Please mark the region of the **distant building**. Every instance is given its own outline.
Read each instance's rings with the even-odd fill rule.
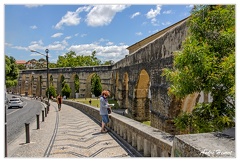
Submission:
[[[46,64],[47,64],[45,59],[40,59],[38,60],[32,59],[28,61],[22,60],[16,60],[16,64],[19,65],[23,65],[27,68],[25,69],[40,69],[46,66]]]
[[[16,60],[16,64],[19,65],[21,64],[24,65],[27,63],[25,60]]]

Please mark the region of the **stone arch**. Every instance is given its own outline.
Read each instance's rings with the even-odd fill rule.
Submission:
[[[24,94],[25,88],[26,75],[23,75],[20,82],[19,94]]]
[[[150,119],[149,105],[149,101],[148,94],[149,90],[150,78],[146,70],[142,69],[138,77],[137,85],[135,86],[134,93],[134,100],[132,114],[133,118],[139,121],[145,121]]]
[[[27,90],[28,94],[28,95],[33,96],[33,91],[34,79],[34,75],[33,74],[29,74],[29,77],[27,83],[28,81],[28,86],[27,84],[28,88]]]
[[[39,75],[36,80],[36,96],[42,96],[42,89],[43,79],[42,75]]]
[[[54,76],[50,75],[50,81],[48,82],[50,82],[49,86],[54,86],[54,82],[53,77]]]
[[[195,93],[191,94],[187,96],[184,98],[182,103],[181,108],[183,112],[190,112],[188,113],[192,112],[193,109],[198,101],[200,94],[198,93]]]
[[[128,86],[129,79],[128,74],[126,71],[123,76],[123,80],[122,93],[123,103],[122,107],[126,109],[130,107],[129,102],[129,97],[128,99],[129,95],[129,84]]]
[[[76,80],[78,83],[78,85],[80,81],[79,80],[79,76],[75,73],[74,75],[73,73],[70,79],[70,87],[72,91],[71,90],[70,98],[75,98],[76,97],[75,94],[78,93],[79,93],[79,89],[79,85],[77,86],[76,84]],[[76,89],[77,87],[78,87],[78,89]]]
[[[92,97],[91,88],[91,80],[94,74],[95,74],[97,73],[92,73],[87,77],[86,82],[85,96],[85,98],[91,98]]]
[[[119,74],[120,73],[116,72],[116,76],[115,79],[116,77],[115,84],[115,94],[114,95],[116,100],[120,99],[118,97],[119,81]]]
[[[117,73],[116,80],[116,97],[119,107],[122,108],[123,106],[123,82],[122,77],[119,77],[119,73]]]
[[[58,76],[57,83],[57,94],[61,94],[61,91],[63,87],[62,88],[62,83],[65,79],[64,75],[62,74]]]

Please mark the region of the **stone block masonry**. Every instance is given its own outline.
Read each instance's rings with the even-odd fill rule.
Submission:
[[[111,130],[115,132],[123,138],[127,142],[132,146],[138,150],[144,157],[235,157],[235,139],[227,137],[218,133],[206,133],[196,134],[178,135],[174,136],[168,133],[166,133],[155,128],[146,125],[129,118],[113,113],[110,116],[110,122],[108,126]],[[81,111],[90,116],[96,120],[100,122],[101,118],[99,114],[99,109],[88,105],[77,102],[64,100],[63,103],[69,105]]]

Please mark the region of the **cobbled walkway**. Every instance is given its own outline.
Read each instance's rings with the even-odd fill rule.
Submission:
[[[31,141],[29,144],[25,143],[25,133],[22,134],[22,136],[12,143],[9,147],[9,157],[36,157],[65,158],[90,157],[89,158],[95,157],[100,158],[126,157],[130,157],[127,152],[123,149],[119,143],[115,141],[113,137],[108,133],[100,133],[101,126],[95,122],[86,115],[80,111],[72,107],[62,104],[62,111],[56,111],[57,106],[56,102],[50,102],[51,105],[49,113],[44,122],[41,122],[39,129],[34,128],[36,123],[31,124],[30,128],[31,136],[30,134]]]
[[[64,105],[61,111],[59,111],[59,123],[57,135],[49,157],[107,157],[125,157],[129,155],[108,133],[101,133],[100,131],[101,127],[87,116],[78,110],[68,106]]]

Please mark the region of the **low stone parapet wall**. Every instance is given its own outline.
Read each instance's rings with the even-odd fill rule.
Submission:
[[[171,156],[171,152],[173,141],[173,136],[167,133],[161,131],[157,129],[146,125],[139,122],[123,116],[119,115],[113,112],[110,116],[110,123],[108,124],[108,128],[115,132],[120,136],[126,141],[134,147],[146,157],[169,157]],[[92,106],[77,102],[65,100],[64,99],[63,103],[78,109],[98,121],[101,122],[101,117],[99,114],[99,108],[93,107]]]
[[[144,157],[236,157],[235,148],[235,138],[233,138],[221,133],[209,133],[191,134],[179,135],[173,136],[169,134],[126,117],[117,114],[113,112],[110,116],[110,122],[107,127],[120,136],[128,143],[141,153]],[[82,103],[66,100],[62,102],[67,105],[71,106],[81,111],[92,118],[97,122],[101,123],[101,117],[99,114],[99,108],[88,105]]]
[[[174,157],[236,157],[235,150],[235,139],[220,133],[201,133],[199,134],[194,134],[176,135],[174,138],[173,147],[171,156]]]

